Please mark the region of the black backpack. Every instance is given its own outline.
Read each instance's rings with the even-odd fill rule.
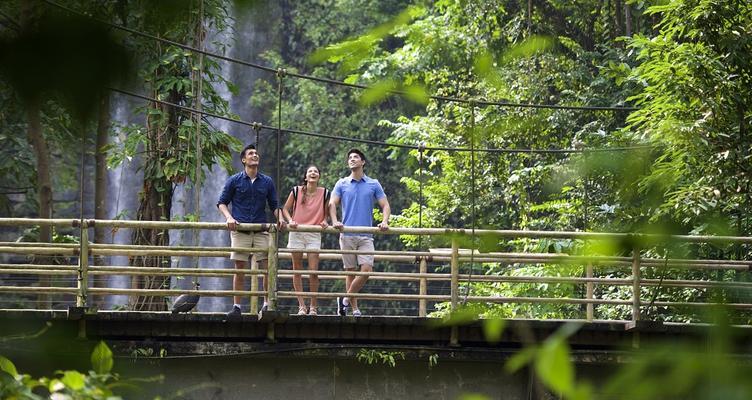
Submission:
[[[325,221],[328,214],[327,212],[328,208],[328,203],[330,199],[330,191],[326,188],[323,189],[325,190],[324,197],[323,208]],[[298,196],[298,192],[299,186],[294,186],[292,190],[293,198],[294,199],[292,211],[292,217],[294,218],[297,202]]]

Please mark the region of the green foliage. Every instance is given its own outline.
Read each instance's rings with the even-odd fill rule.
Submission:
[[[18,373],[13,363],[0,355],[0,396],[4,399],[15,399],[34,400],[48,398],[100,400],[121,398],[116,389],[129,388],[137,388],[136,382],[160,382],[164,379],[161,375],[152,379],[123,379],[117,374],[111,372],[113,365],[112,352],[104,342],[99,342],[93,351],[91,359],[93,369],[87,373],[82,373],[74,370],[56,371],[53,377],[32,378],[31,375]]]
[[[398,360],[400,359],[404,360],[405,356],[404,352],[373,349],[367,349],[360,349],[356,357],[357,361],[371,365],[380,363],[391,367],[395,367]]]

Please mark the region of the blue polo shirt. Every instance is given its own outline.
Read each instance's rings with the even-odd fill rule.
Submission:
[[[258,173],[255,180],[251,183],[251,178],[243,171],[228,177],[220,196],[217,205],[221,204],[231,205],[231,214],[234,219],[241,223],[268,223],[267,215],[265,211],[265,205],[268,205],[271,210],[276,210],[278,206],[277,192],[272,179],[264,174]]]
[[[333,193],[341,199],[343,220],[344,226],[365,226],[369,227],[373,226],[373,214],[374,202],[383,198],[386,196],[382,187],[378,181],[369,177],[364,175],[359,181],[348,176],[339,180],[334,186]],[[362,235],[364,234],[347,233],[345,235]]]

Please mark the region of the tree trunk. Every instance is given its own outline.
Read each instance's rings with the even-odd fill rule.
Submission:
[[[160,117],[154,117],[150,115],[147,119],[148,144],[145,153],[145,168],[144,185],[141,193],[139,208],[137,214],[137,221],[170,221],[173,192],[172,182],[165,178],[162,172],[161,160],[167,159],[168,151],[174,148],[178,141],[176,129],[179,124],[177,112],[173,107],[153,103],[152,107],[160,111]],[[169,230],[153,229],[135,229],[131,241],[135,245],[169,246]],[[131,308],[140,311],[167,311],[167,305],[165,296],[132,296],[131,301]],[[132,280],[132,287],[142,289],[169,289],[170,280],[169,276],[134,276]],[[131,265],[142,267],[153,267],[170,268],[170,256],[138,256],[131,259]],[[173,93],[166,101],[173,103],[180,103],[177,93]],[[166,117],[166,122],[158,119]]]
[[[622,0],[614,0],[613,17],[614,26],[614,30],[615,36],[619,36],[622,31],[622,27],[621,14],[623,6],[622,4]]]
[[[38,218],[49,219],[52,215],[52,190],[50,168],[50,158],[48,146],[44,137],[41,124],[41,100],[34,94],[30,94],[35,97],[27,99],[26,112],[28,126],[27,133],[27,139],[33,150],[37,164],[37,180]],[[33,29],[36,2],[27,1],[21,3],[20,21],[22,29],[27,30]],[[52,241],[52,231],[50,226],[40,226],[38,242],[48,243]],[[46,294],[38,295],[39,308],[51,309],[50,296]],[[51,286],[51,276],[40,276],[39,281],[40,286]],[[51,257],[36,256],[34,262],[38,264],[49,264]]]
[[[625,1],[624,4],[624,18],[625,36],[630,37],[631,37],[633,32],[632,19],[631,7],[629,3]]]
[[[532,36],[532,0],[528,0],[527,5],[527,29],[528,37]]]
[[[109,91],[103,91],[100,103],[98,117],[95,156],[95,206],[94,215],[95,219],[100,220],[107,219],[106,211],[107,174],[106,161],[106,154],[103,147],[107,146],[110,122],[110,95]],[[95,230],[94,243],[106,243],[106,229],[104,228],[95,226]],[[107,287],[108,276],[104,275],[93,281],[94,287]],[[101,256],[94,256],[94,265],[104,265],[105,258]],[[103,296],[97,296],[94,304],[101,307],[103,304]]]

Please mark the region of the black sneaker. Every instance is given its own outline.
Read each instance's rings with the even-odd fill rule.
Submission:
[[[348,305],[344,304],[344,298],[337,297],[337,311],[338,315],[342,316],[346,316],[349,308],[349,303]]]
[[[240,307],[234,306],[233,307],[231,311],[230,311],[226,314],[226,318],[227,320],[232,319],[239,319],[241,316],[241,311]]]

